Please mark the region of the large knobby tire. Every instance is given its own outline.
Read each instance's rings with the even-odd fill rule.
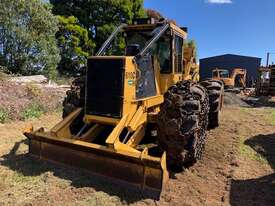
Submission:
[[[85,100],[85,76],[84,76],[76,78],[72,83],[71,88],[71,89],[66,92],[66,96],[63,101],[63,112],[62,117],[64,118],[66,117],[72,112],[78,108],[84,108]],[[70,126],[71,133],[73,134],[77,134],[84,124],[83,121],[84,111],[82,110],[81,114],[74,120]]]
[[[209,101],[207,92],[204,87],[189,81],[181,81],[168,89],[164,96],[164,102],[161,106],[158,121],[158,143],[161,150],[166,151],[167,157],[167,163],[169,168],[180,168],[186,165],[191,165],[201,158],[205,142],[207,125],[208,125],[208,116],[209,108],[208,103]]]
[[[85,76],[81,77],[76,78],[73,82],[72,82],[70,90],[69,89],[66,93],[66,96],[63,101],[63,118],[65,118],[67,116],[77,108],[79,107],[83,107],[85,102]]]
[[[209,96],[209,102],[210,108],[209,115],[208,119],[209,119],[208,129],[213,129],[219,126],[220,113],[223,105],[224,87],[224,85],[222,81],[216,80],[206,80],[199,83],[206,88]]]

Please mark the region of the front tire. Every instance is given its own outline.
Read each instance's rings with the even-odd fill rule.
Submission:
[[[195,163],[199,159],[201,158],[206,138],[206,131],[208,123],[208,116],[209,108],[208,103],[209,101],[207,92],[204,87],[203,87],[190,81],[182,81],[171,87],[167,91],[164,96],[164,102],[161,107],[158,120],[158,144],[162,151],[166,151],[168,167],[172,168],[176,167],[176,168]]]

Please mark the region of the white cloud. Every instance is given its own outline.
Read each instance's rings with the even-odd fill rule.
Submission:
[[[229,4],[233,3],[232,0],[206,0],[206,3],[215,4]]]

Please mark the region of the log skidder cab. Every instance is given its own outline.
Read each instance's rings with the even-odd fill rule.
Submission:
[[[96,55],[88,58],[88,67],[85,76],[75,79],[63,103],[63,120],[47,132],[43,127],[34,131],[32,129],[23,133],[29,138],[29,152],[32,156],[47,160],[63,163],[88,170],[94,174],[141,190],[150,193],[155,197],[159,197],[161,190],[169,178],[168,169],[183,167],[187,164],[193,164],[201,157],[206,139],[206,129],[218,126],[218,118],[222,104],[223,86],[222,82],[214,80],[209,80],[199,83],[199,68],[195,61],[194,49],[184,46],[187,35],[186,29],[182,29],[168,21],[155,22],[151,19],[140,19],[134,21],[133,25],[122,24],[114,31],[99,50]]]

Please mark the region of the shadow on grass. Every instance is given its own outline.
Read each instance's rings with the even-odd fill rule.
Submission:
[[[275,173],[269,175],[254,179],[244,180],[232,180],[231,184],[230,201],[231,205],[234,206],[247,205],[254,206],[269,206],[275,204]],[[275,169],[275,132],[274,134],[264,135],[258,135],[247,140],[244,143],[249,146],[253,149],[264,158],[265,158],[273,169]]]
[[[250,106],[255,108],[266,107],[275,107],[275,101],[271,101],[272,97],[270,96],[262,96],[258,97],[251,97],[243,98],[243,101]]]
[[[258,135],[249,139],[248,139],[243,143],[249,146],[255,151],[267,160],[270,165],[274,170],[275,168],[275,132],[274,134],[262,135]]]
[[[275,175],[273,172],[273,174],[262,177],[261,178],[245,180],[232,180],[231,184],[230,199],[230,204],[233,206],[269,206],[274,205],[275,201]]]
[[[53,172],[54,176],[71,181],[71,185],[77,188],[87,187],[91,187],[97,191],[102,191],[112,196],[118,196],[122,202],[127,202],[128,204],[137,202],[138,201],[149,198],[153,198],[148,194],[144,194],[140,191],[130,189],[114,183],[111,183],[103,178],[99,177],[98,176],[94,177],[89,173],[83,170],[50,162],[39,160],[31,157],[27,154],[16,154],[16,152],[19,148],[21,144],[28,144],[27,140],[22,140],[24,141],[17,142],[9,153],[1,157],[0,164],[8,167],[12,170],[20,173],[25,176],[38,176],[44,173],[49,171]]]

